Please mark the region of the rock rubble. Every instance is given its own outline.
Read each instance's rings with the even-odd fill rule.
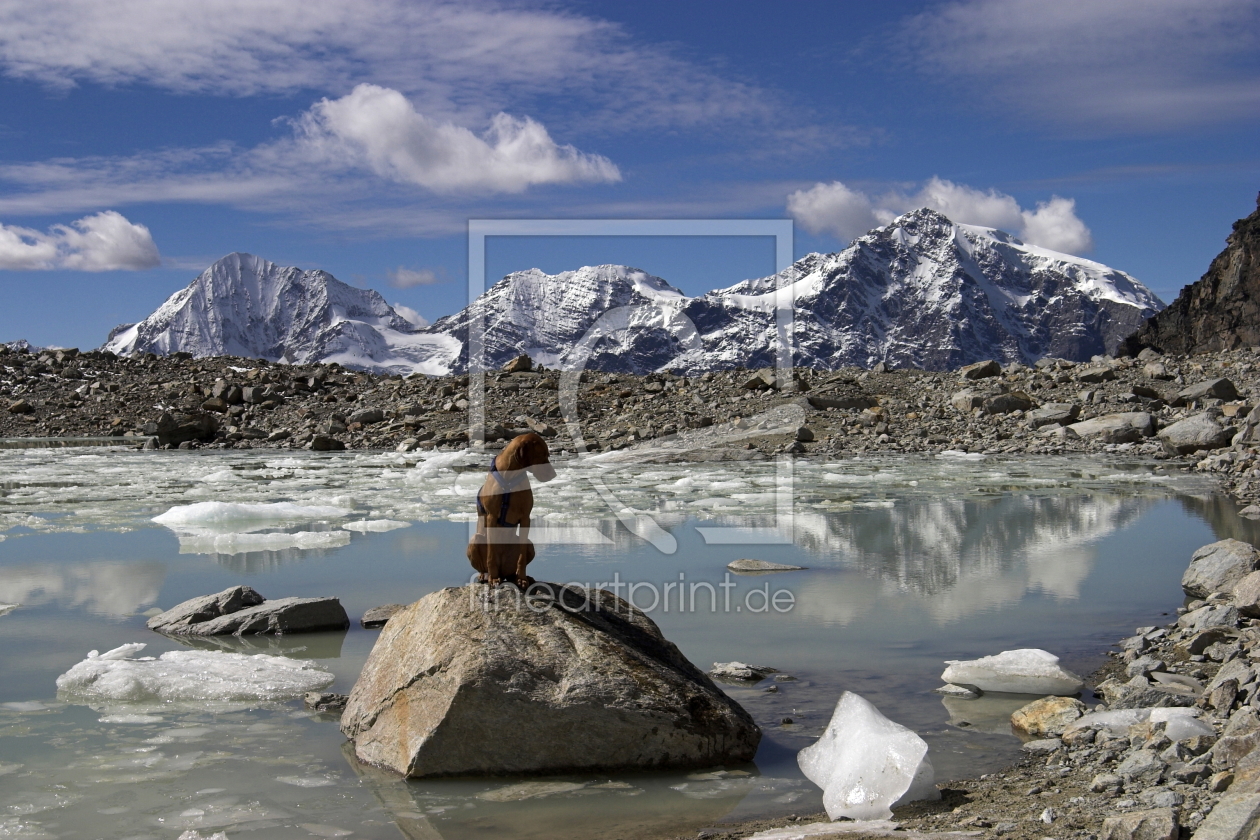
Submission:
[[[517,434],[531,430],[551,439],[553,452],[576,451],[575,430],[587,452],[616,450],[696,429],[728,430],[751,459],[784,452],[825,455],[962,452],[1007,455],[1097,452],[1166,459],[1221,478],[1224,488],[1250,508],[1246,514],[1260,518],[1260,350],[1250,348],[1193,356],[1161,356],[1148,348],[1135,358],[1097,357],[1084,365],[1045,358],[1032,367],[983,363],[955,373],[906,370],[763,371],[731,370],[691,377],[584,372],[579,376],[535,367],[525,358],[484,376],[484,388],[468,376],[387,376],[347,370],[337,365],[288,365],[231,357],[193,359],[184,354],[123,358],[97,351],[0,349],[0,437],[106,436],[162,448],[391,449],[402,451],[466,448],[472,443],[494,448]],[[761,429],[758,417],[787,405],[799,407],[804,422],[794,430]],[[485,425],[469,432],[469,408],[484,399]]]

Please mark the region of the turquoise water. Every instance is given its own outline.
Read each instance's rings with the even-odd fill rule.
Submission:
[[[841,691],[853,689],[926,738],[939,781],[996,769],[1018,754],[1018,743],[1003,722],[1021,698],[946,703],[932,692],[946,661],[1021,647],[1045,647],[1082,675],[1097,667],[1107,646],[1136,626],[1160,622],[1180,604],[1178,580],[1193,549],[1224,536],[1256,540],[1256,529],[1199,481],[1142,464],[1065,458],[1010,462],[958,458],[744,464],[623,466],[561,465],[559,482],[538,495],[539,557],[530,570],[541,581],[637,582],[636,604],[650,606],[652,590],[672,581],[724,583],[728,561],[747,556],[810,567],[805,572],[731,578],[731,609],[679,610],[676,599],[649,612],[667,636],[699,667],[732,660],[776,667],[796,680],[728,689],[753,715],[766,733],[754,764],[701,772],[407,782],[349,761],[335,722],[289,702],[227,712],[188,707],[126,718],[57,698],[55,679],[92,651],[143,641],[153,655],[182,646],[144,629],[145,613],[244,582],[268,597],[338,595],[356,623],[349,632],[221,644],[227,649],[311,658],[335,675],[334,691],[349,691],[377,635],[356,625],[363,610],[467,582],[468,492],[480,479],[475,459],[446,456],[426,464],[392,454],[280,457],[256,453],[52,453],[31,450],[0,453],[0,604],[19,604],[0,623],[0,837],[171,838],[188,829],[260,838],[337,837],[634,837],[669,831],[683,834],[725,818],[819,810],[821,794],[798,773],[794,754],[820,734]],[[169,509],[207,501],[331,506],[345,513],[300,521],[204,522],[176,531],[150,521]],[[762,611],[753,589],[791,592],[792,609]],[[311,548],[226,552],[305,533]]]

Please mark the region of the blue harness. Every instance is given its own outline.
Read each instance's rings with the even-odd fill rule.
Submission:
[[[498,485],[501,491],[502,500],[500,512],[498,518],[498,524],[502,527],[511,527],[507,521],[510,501],[512,493],[510,484],[504,476],[497,470],[496,461],[497,456],[492,458],[489,473]],[[482,516],[486,515],[487,511],[480,498],[480,492],[476,497],[477,512]]]

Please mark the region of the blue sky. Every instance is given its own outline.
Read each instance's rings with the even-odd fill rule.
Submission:
[[[797,254],[833,250],[894,214],[928,203],[960,222],[998,226],[1037,244],[1077,253],[1129,272],[1167,301],[1203,273],[1236,219],[1254,210],[1260,176],[1260,0],[962,0],[942,3],[556,2],[530,3],[290,0],[182,2],[0,2],[0,341],[24,338],[41,345],[97,347],[114,325],[141,319],[217,257],[244,250],[286,265],[323,269],[434,319],[466,304],[466,222],[470,218],[795,218]],[[487,262],[492,274],[533,267],[557,271],[597,262],[632,263],[694,294],[773,270],[770,241],[549,239],[491,241]]]

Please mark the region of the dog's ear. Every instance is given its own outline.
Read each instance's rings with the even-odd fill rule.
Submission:
[[[530,438],[537,436],[530,434],[515,437],[500,454],[496,461],[501,471],[520,471],[531,465],[529,448]]]

